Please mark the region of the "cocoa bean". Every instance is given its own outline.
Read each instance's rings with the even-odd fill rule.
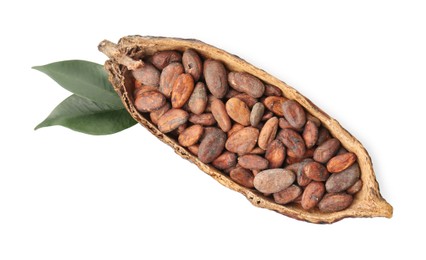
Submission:
[[[179,135],[178,140],[179,144],[180,144],[185,147],[187,147],[196,144],[201,137],[204,131],[204,128],[200,125],[193,125],[183,130],[183,132]]]
[[[333,138],[326,141],[316,148],[313,155],[313,159],[318,162],[323,163],[327,163],[337,152],[340,147],[340,141],[334,138]]]
[[[302,136],[305,142],[305,144],[307,148],[311,148],[317,143],[318,137],[318,128],[313,121],[308,120],[306,123]]]
[[[352,195],[344,193],[334,193],[332,194],[326,194],[323,199],[322,199],[318,205],[319,210],[325,213],[328,213],[340,211],[345,209],[349,207],[352,203],[353,199]]]
[[[277,138],[288,148],[287,152],[291,151],[292,154],[297,158],[302,158],[306,151],[306,148],[303,139],[296,131],[289,129],[283,129],[278,133]]]
[[[177,128],[181,125],[186,123],[188,119],[189,116],[187,112],[181,109],[170,109],[159,118],[158,123],[158,127],[161,132],[166,133],[170,132]]]
[[[357,158],[357,156],[353,153],[347,152],[349,153],[344,153],[333,157],[328,161],[327,166],[327,170],[331,173],[337,173],[342,171],[346,169],[356,162]]]
[[[198,115],[202,114],[205,110],[207,105],[208,99],[205,84],[201,82],[198,82],[195,86],[195,87],[192,94],[189,99],[188,104],[189,110],[193,113]]]
[[[285,204],[287,204],[293,201],[297,198],[302,194],[302,189],[298,186],[293,184],[293,185],[290,186],[279,192],[273,194],[273,197],[276,203],[284,205]]]
[[[308,184],[305,189],[302,196],[301,204],[304,209],[309,210],[313,208],[319,203],[323,196],[325,192],[325,188],[323,183],[315,181]]]
[[[143,66],[139,68],[132,71],[132,73],[133,77],[144,85],[157,86],[159,85],[160,77],[160,73],[152,64],[145,62]]]
[[[162,70],[160,77],[159,87],[159,91],[164,94],[168,99],[169,97],[170,99],[173,88],[174,83],[179,76],[180,75],[184,73],[184,69],[181,63],[171,63]]]
[[[283,115],[284,117],[283,110],[283,103],[288,100],[287,98],[274,96],[268,96],[270,97],[266,97],[263,101],[263,105],[264,104],[266,108],[278,116],[282,117]]]
[[[232,167],[236,166],[237,162],[237,155],[228,151],[226,151],[224,152],[212,162],[212,164],[215,168],[223,170],[228,169]]]
[[[258,98],[262,96],[265,90],[265,87],[263,83],[259,79],[252,75],[248,73],[244,72],[230,72],[228,75],[228,81],[230,86],[236,90],[247,94],[255,98]]]
[[[263,193],[274,193],[279,192],[290,186],[294,182],[295,178],[294,173],[288,170],[279,168],[273,169],[264,170],[260,172],[255,176],[254,181],[254,187],[259,191]]]
[[[325,181],[329,177],[329,173],[325,167],[321,164],[317,162],[308,162],[303,168],[303,173],[309,178],[315,181]]]
[[[166,104],[166,99],[164,95],[157,91],[148,91],[144,92],[138,92],[138,94],[136,97],[135,102],[135,106],[139,112],[150,112],[156,110],[160,108]]]
[[[285,147],[280,140],[276,139],[275,140],[271,142],[268,146],[265,154],[265,158],[269,161],[269,168],[273,169],[274,168],[279,168],[282,166],[286,156],[286,149]]]
[[[327,180],[325,184],[325,185],[327,192],[331,193],[335,193],[345,191],[357,182],[360,176],[360,171],[358,163],[354,163],[354,164],[345,170],[339,173],[335,173],[330,176]]]
[[[232,180],[239,184],[248,188],[252,188],[254,187],[253,183],[254,181],[254,177],[250,170],[249,170],[239,167],[236,168],[230,171],[230,176]]]
[[[191,49],[185,50],[182,56],[182,63],[184,67],[185,73],[190,73],[193,78],[196,83],[200,78],[203,70],[202,67],[202,63],[201,59],[195,50]]]
[[[173,108],[179,108],[183,107],[186,102],[187,102],[193,91],[194,87],[194,81],[191,75],[186,73],[178,76],[173,85],[173,88],[171,98],[171,103]]]
[[[201,142],[199,147],[198,156],[199,160],[204,163],[210,163],[220,156],[224,148],[226,140],[226,134],[221,130],[217,128],[210,127],[208,130],[208,134],[204,136],[204,137]]]
[[[228,90],[227,74],[226,70],[224,66],[221,62],[216,60],[209,59],[204,62],[204,76],[206,83],[207,87],[214,97],[219,98],[223,98],[226,94]]]
[[[262,128],[260,132],[259,137],[258,143],[259,147],[265,150],[266,150],[269,144],[275,139],[278,127],[278,118],[274,117],[270,119],[269,119]]]
[[[292,126],[297,129],[303,127],[306,122],[306,117],[305,112],[301,105],[295,101],[293,100],[286,100],[282,105],[283,114],[285,118],[289,123]]]
[[[211,107],[212,113],[219,126],[224,132],[228,132],[231,128],[232,124],[228,114],[227,113],[225,105],[220,99],[214,99],[212,102]]]
[[[254,104],[250,113],[250,122],[251,126],[256,127],[260,122],[264,114],[265,107],[264,106],[261,102],[257,102],[259,103]]]
[[[263,170],[268,168],[268,164],[269,164],[268,160],[267,160],[262,157],[258,155],[251,154],[247,154],[247,155],[240,156],[238,159],[238,163],[241,167],[252,170]]]
[[[264,95],[267,96],[282,96],[282,92],[281,89],[275,86],[269,84],[265,84],[265,88]]]
[[[162,70],[167,66],[172,63],[180,63],[182,59],[182,54],[177,51],[172,51],[169,50],[165,51],[161,51],[157,52],[151,56],[149,60],[157,69]]]
[[[232,119],[236,122],[244,126],[246,126],[250,125],[250,112],[249,108],[244,102],[239,99],[235,97],[229,99],[226,103],[226,111],[230,118]]]
[[[188,121],[194,124],[199,124],[205,126],[212,126],[217,123],[212,113],[205,113],[203,114],[198,115],[196,114],[191,114]]]
[[[249,153],[256,145],[259,134],[259,130],[255,128],[251,127],[246,127],[231,135],[226,142],[225,146],[228,151],[236,153],[240,155],[243,155]]]

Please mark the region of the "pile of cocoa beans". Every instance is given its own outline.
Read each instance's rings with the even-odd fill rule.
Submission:
[[[157,126],[160,131],[167,134],[205,163],[229,176],[236,183],[250,189],[255,189],[279,204],[297,203],[306,210],[318,209],[323,212],[334,212],[342,210],[350,206],[354,196],[361,188],[360,170],[356,155],[342,147],[339,140],[333,137],[317,118],[307,113],[300,104],[283,96],[282,91],[275,86],[266,84],[254,76],[245,72],[230,72],[221,61],[202,58],[195,50],[189,49],[183,52],[175,51],[161,51],[143,59],[144,66],[131,72],[134,78],[134,105],[140,113]]]

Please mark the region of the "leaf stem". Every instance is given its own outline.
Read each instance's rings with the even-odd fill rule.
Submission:
[[[98,46],[99,51],[100,51],[110,58],[110,59],[114,60],[118,63],[125,66],[130,70],[134,70],[139,68],[143,66],[144,65],[143,61],[139,60],[138,61],[134,60],[128,56],[119,49],[118,45],[107,40],[103,40]]]

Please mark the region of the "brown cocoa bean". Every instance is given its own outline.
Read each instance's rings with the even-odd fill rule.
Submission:
[[[296,131],[297,132],[303,132],[301,131],[304,129],[300,128],[297,129],[290,125],[288,121],[284,118],[279,118],[279,127],[282,129],[291,129]]]
[[[183,132],[179,135],[178,140],[179,144],[180,144],[185,147],[187,147],[196,144],[201,137],[204,131],[204,128],[200,125],[193,125],[183,130]]]
[[[205,84],[201,82],[198,82],[195,86],[195,87],[192,94],[189,99],[188,103],[189,110],[193,113],[198,115],[202,114],[205,110],[207,105],[208,99]]]
[[[273,140],[268,146],[265,155],[265,160],[266,158],[269,162],[269,168],[273,169],[274,168],[280,168],[282,165],[285,159],[286,155],[286,149],[282,142],[277,139]]]
[[[301,128],[305,125],[306,121],[306,117],[305,112],[302,106],[297,102],[293,100],[287,100],[282,104],[282,108],[283,114],[285,118],[289,123],[292,126],[297,129]]]
[[[228,81],[230,86],[236,90],[247,94],[255,98],[258,98],[262,96],[265,90],[265,87],[263,83],[259,79],[252,75],[248,73],[244,72],[230,72],[228,75]]]
[[[266,121],[273,117],[274,115],[274,113],[270,111],[265,111],[263,116],[262,117],[261,121]]]
[[[255,128],[251,127],[246,127],[231,135],[226,142],[225,146],[228,151],[236,153],[239,155],[243,155],[249,153],[256,145],[259,134],[259,130]]]
[[[263,154],[265,153],[265,149],[264,151],[263,149],[259,147],[256,147],[254,148],[248,153],[253,154]]]
[[[159,85],[160,77],[160,73],[152,64],[145,62],[143,66],[139,68],[132,71],[132,73],[133,77],[144,85],[157,86]]]
[[[223,170],[228,169],[232,167],[236,166],[237,162],[237,155],[228,151],[226,151],[224,152],[212,162],[212,164],[215,168]]]
[[[200,57],[196,51],[192,49],[185,50],[182,56],[182,63],[184,67],[185,73],[190,73],[196,83],[200,78],[203,69],[202,68],[202,62]]]
[[[171,103],[173,108],[179,108],[183,107],[190,97],[193,91],[194,87],[194,81],[191,75],[189,74],[182,74],[178,76],[173,85],[173,88],[171,96]]]
[[[245,93],[242,93],[233,89],[228,89],[228,91],[226,95],[225,96],[226,99],[229,99],[236,96],[236,95],[243,94]]]
[[[237,98],[244,102],[249,108],[252,108],[258,101],[257,99],[252,97],[249,95],[245,93],[240,93],[232,97]]]
[[[210,163],[220,156],[224,148],[226,140],[226,134],[221,130],[217,128],[211,127],[205,129],[208,130],[208,134],[205,135],[202,140],[199,147],[198,156],[199,160],[204,163]]]
[[[315,124],[315,125],[318,129],[321,125],[321,121],[317,118],[308,113],[306,113],[306,120],[309,121],[310,121]]]
[[[248,107],[244,102],[239,99],[235,97],[230,99],[226,102],[225,108],[226,106],[226,111],[230,118],[232,119],[236,122],[244,126],[246,126],[250,125],[250,111]]]
[[[262,128],[260,132],[259,137],[258,143],[259,147],[265,150],[266,150],[269,144],[275,139],[278,127],[278,118],[274,117],[270,119],[269,119]]]
[[[214,97],[219,98],[223,98],[226,94],[228,90],[227,74],[226,70],[224,66],[221,62],[216,60],[209,59],[204,62],[204,76],[207,87]]]
[[[263,170],[268,168],[269,161],[264,158],[258,155],[251,154],[247,154],[247,155],[240,156],[238,159],[238,163],[241,167],[252,170]]]
[[[330,176],[326,182],[325,185],[327,192],[331,193],[335,193],[345,191],[357,182],[360,177],[360,171],[358,163],[354,163],[354,164],[345,170],[339,173],[335,173]]]
[[[182,59],[182,54],[177,51],[167,50],[165,51],[161,51],[157,52],[151,56],[149,60],[157,69],[162,70],[167,66],[172,63],[180,63]]]
[[[324,185],[322,182],[318,182],[314,181],[314,182],[309,183],[306,187],[302,195],[302,197],[301,204],[304,209],[309,210],[315,207],[320,201],[324,195],[325,191]]]
[[[159,87],[159,91],[165,95],[166,97],[170,98],[173,88],[173,86],[176,80],[179,76],[180,75],[184,73],[184,69],[181,63],[171,63],[162,70],[160,77]]]
[[[290,186],[295,180],[295,176],[293,172],[288,170],[278,168],[276,169],[272,169],[264,170],[260,172],[255,176],[254,181],[254,187],[259,191],[263,193],[274,193],[279,192]]]
[[[169,102],[166,102],[162,107],[156,110],[151,112],[150,114],[150,118],[152,122],[156,125],[158,124],[158,122],[159,118],[171,108],[171,106]]]
[[[250,170],[245,169],[240,167],[236,167],[236,168],[230,171],[230,176],[232,180],[241,185],[248,188],[252,188],[254,187],[253,183],[254,181],[254,177]]]
[[[134,98],[135,100],[137,96],[145,92],[152,91],[158,91],[159,89],[157,87],[153,86],[146,86],[142,85],[140,86],[136,88],[135,87],[133,94],[134,94]]]
[[[311,179],[315,181],[325,181],[329,177],[329,173],[325,167],[321,164],[317,162],[309,162],[303,167],[303,171],[306,176]]]
[[[348,152],[349,153],[344,153],[333,157],[328,161],[327,166],[327,170],[331,173],[337,173],[342,171],[346,169],[356,162],[357,158],[357,157],[354,153]]]
[[[302,136],[305,142],[306,147],[308,148],[312,148],[316,143],[318,139],[318,128],[315,124],[315,123],[309,120],[306,123]]]
[[[284,97],[270,96],[268,97],[266,97],[263,101],[263,103],[267,109],[271,111],[278,116],[282,117],[283,115],[284,117],[282,106],[284,102],[288,100],[288,99]]]
[[[147,92],[138,93],[135,100],[135,106],[139,112],[150,112],[156,110],[160,108],[166,104],[166,99],[164,95],[157,91],[145,91]]]
[[[236,123],[232,125],[231,129],[227,132],[228,138],[233,134],[244,128],[244,126],[240,124]]]
[[[264,95],[267,96],[282,96],[282,90],[277,87],[269,84],[265,84],[265,90]]]
[[[303,159],[299,164],[296,173],[296,180],[298,185],[302,187],[305,187],[313,180],[306,176],[306,175],[304,171],[304,167],[309,163],[313,161],[312,159]]]
[[[257,102],[259,103],[254,104],[250,113],[250,122],[251,126],[256,127],[260,122],[264,114],[265,107],[264,106],[261,102]]]
[[[292,185],[281,191],[273,194],[273,197],[276,203],[284,205],[285,204],[287,204],[293,201],[297,198],[302,194],[302,190],[299,186],[292,184],[294,185]]]
[[[205,113],[203,114],[198,115],[194,114],[191,114],[188,121],[194,124],[199,124],[205,126],[211,126],[217,123],[212,113]]]
[[[186,148],[193,154],[193,155],[198,156],[199,146],[199,144],[194,144],[196,145],[192,145]]]
[[[212,113],[219,126],[224,132],[228,132],[231,128],[232,126],[231,121],[228,114],[227,113],[225,105],[220,99],[214,99],[212,102],[211,107]]]
[[[290,150],[293,156],[297,158],[302,158],[306,152],[306,148],[303,139],[296,131],[289,129],[283,129],[278,133],[277,138],[288,148],[287,150],[287,154]]]
[[[347,193],[352,195],[355,194],[360,191],[363,185],[363,183],[361,179],[360,179],[357,181],[350,187],[346,190]]]
[[[158,127],[161,132],[166,133],[170,132],[177,128],[181,125],[186,123],[188,119],[189,116],[187,112],[181,109],[170,109],[159,118],[158,123]]]
[[[353,199],[352,195],[344,193],[334,193],[332,194],[326,194],[323,199],[322,199],[318,205],[319,210],[322,212],[327,213],[335,212],[343,210],[349,207],[352,203]]]
[[[340,141],[335,138],[333,138],[326,141],[316,148],[313,155],[313,159],[318,162],[322,163],[326,163],[336,154],[340,147]]]
[[[323,144],[323,143],[331,138],[331,136],[328,130],[324,127],[320,127],[318,131],[320,132],[318,132],[318,136],[317,145],[319,146]]]

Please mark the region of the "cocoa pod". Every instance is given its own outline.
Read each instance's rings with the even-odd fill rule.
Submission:
[[[192,49],[188,49],[183,53],[182,58],[182,63],[184,67],[185,73],[186,73],[190,74],[193,78],[196,83],[200,78],[203,69],[202,68],[202,62],[197,52]]]
[[[220,156],[224,148],[226,139],[226,134],[221,130],[220,129],[212,127],[208,129],[208,133],[202,140],[199,147],[198,153],[198,157],[201,162],[206,163],[210,163]]]
[[[265,88],[264,84],[257,78],[254,76],[248,73],[242,72],[230,72],[228,75],[228,81],[230,86],[236,90],[240,92],[246,93],[254,98],[258,98],[262,96],[264,92]]]
[[[318,205],[318,209],[319,208],[321,212],[329,213],[334,212],[341,211],[349,207],[352,203],[353,199],[352,195],[344,193],[335,193],[331,194],[326,194],[323,199],[322,199]]]
[[[221,62],[216,60],[209,59],[204,62],[204,75],[207,87],[214,97],[219,98],[223,98],[226,94],[228,90],[227,74],[226,70],[224,66]]]
[[[151,37],[131,36],[122,38],[118,45],[105,41],[99,45],[99,49],[111,57],[105,64],[105,67],[109,74],[109,79],[131,115],[141,124],[163,141],[174,148],[177,154],[197,164],[200,168],[222,184],[245,195],[253,205],[273,210],[291,217],[315,223],[331,223],[346,217],[367,217],[382,216],[391,217],[393,208],[381,197],[375,177],[370,158],[360,143],[334,120],[295,90],[278,79],[240,59],[236,56],[199,41],[160,37]],[[349,208],[332,214],[322,213],[315,210],[307,211],[300,207],[288,207],[275,203],[269,198],[265,198],[264,195],[243,187],[230,180],[226,175],[201,162],[187,151],[196,150],[197,144],[184,149],[174,140],[160,131],[144,116],[140,116],[133,104],[133,97],[134,81],[131,75],[133,70],[140,65],[139,61],[141,53],[147,58],[159,51],[170,50],[186,50],[192,49],[201,53],[205,59],[219,60],[231,71],[247,72],[259,79],[265,84],[272,84],[278,87],[285,94],[287,98],[295,100],[315,117],[321,120],[323,125],[321,129],[330,129],[334,137],[340,140],[344,146],[348,147],[358,156],[364,182],[361,189],[356,195],[356,199]],[[321,137],[322,130],[319,131],[318,145],[324,141]],[[263,121],[270,118],[270,111],[266,111]],[[300,195],[293,203],[301,200]],[[232,167],[223,171],[230,172]],[[204,112],[210,112],[208,106]]]
[[[236,153],[239,155],[243,155],[249,153],[256,145],[259,134],[259,130],[255,128],[251,127],[246,127],[231,135],[227,140],[225,146],[228,151]]]
[[[295,178],[294,173],[288,170],[277,168],[279,169],[274,169],[264,170],[260,172],[255,176],[254,181],[254,187],[258,190],[263,193],[274,193],[279,192],[288,187],[294,182]]]

